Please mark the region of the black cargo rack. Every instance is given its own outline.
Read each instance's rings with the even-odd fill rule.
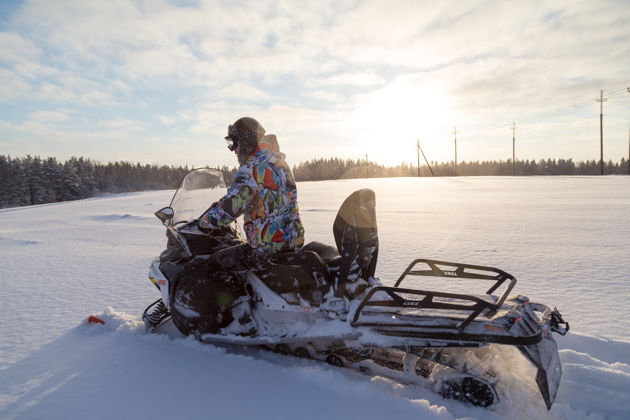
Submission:
[[[516,283],[516,278],[505,271],[492,267],[425,259],[416,259],[406,268],[393,287],[382,286],[371,289],[359,305],[352,319],[352,326],[392,326],[392,324],[384,323],[368,324],[370,323],[356,323],[364,308],[369,306],[414,309],[437,309],[471,311],[470,315],[457,325],[457,330],[461,332],[481,313],[487,309],[493,311],[501,307]],[[484,296],[401,288],[399,286],[407,276],[419,276],[446,277],[456,279],[469,279],[494,281],[493,285],[486,291]],[[500,297],[495,302],[490,295],[503,285],[506,281],[510,281]],[[375,294],[384,291],[392,300],[371,300]],[[433,298],[444,298],[465,301],[465,303],[436,302]],[[405,299],[401,294],[425,296],[420,300],[413,300]],[[419,263],[429,267],[424,269],[418,269]],[[489,299],[484,299],[486,294]]]

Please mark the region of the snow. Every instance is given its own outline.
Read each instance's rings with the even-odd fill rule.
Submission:
[[[380,242],[378,278],[391,285],[414,258],[431,258],[494,266],[519,278],[514,292],[558,308],[572,326],[568,336],[557,338],[564,373],[557,400],[548,413],[533,380],[533,369],[515,348],[495,346],[486,351],[487,364],[494,366],[501,383],[502,400],[494,412],[445,399],[429,390],[338,369],[320,363],[268,353],[261,350],[203,344],[172,331],[167,335],[146,334],[139,314],[160,295],[147,278],[149,263],[165,246],[164,230],[152,213],[170,202],[172,190],[116,195],[65,203],[0,210],[0,419],[222,418],[289,419],[349,418],[498,419],[624,419],[630,417],[630,337],[628,273],[630,269],[630,177],[485,177],[346,180],[302,183],[298,185],[300,204],[308,239],[333,244],[332,225],[338,206],[351,191],[366,187],[376,190]],[[434,287],[456,291],[472,287],[467,283],[443,282]],[[105,325],[88,324],[85,318],[93,313],[106,321]],[[414,279],[407,286],[430,288],[424,280]]]

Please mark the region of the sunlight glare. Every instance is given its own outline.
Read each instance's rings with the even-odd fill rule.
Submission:
[[[404,162],[416,162],[416,139],[419,139],[422,147],[429,160],[449,159],[446,153],[449,144],[445,143],[453,129],[454,116],[452,114],[449,98],[445,91],[437,86],[422,85],[401,80],[397,80],[385,88],[370,96],[357,110],[353,115],[351,123],[365,145],[364,150],[358,154],[363,157],[368,152],[369,160],[387,165],[398,165]]]

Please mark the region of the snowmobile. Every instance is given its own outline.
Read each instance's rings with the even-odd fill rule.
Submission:
[[[206,343],[258,346],[281,353],[323,361],[335,366],[346,367],[370,375],[386,376],[402,383],[418,384],[434,389],[442,395],[485,407],[494,408],[500,401],[495,373],[471,359],[470,354],[480,354],[491,344],[515,346],[537,370],[535,379],[546,406],[550,409],[557,395],[562,372],[556,344],[551,333],[566,334],[569,327],[557,309],[531,302],[523,295],[510,295],[517,279],[507,272],[491,267],[427,259],[415,259],[390,287],[375,279],[378,245],[374,191],[365,188],[352,193],[341,205],[333,225],[336,248],[314,241],[296,252],[276,254],[265,259],[263,266],[256,269],[231,272],[207,269],[204,263],[212,253],[244,242],[237,224],[207,232],[199,230],[196,220],[211,203],[223,195],[226,187],[221,172],[213,169],[196,169],[185,176],[168,206],[155,213],[167,230],[167,249],[151,263],[149,277],[162,296],[144,310],[143,319],[148,330],[156,331],[169,320],[183,333]],[[413,278],[488,284],[486,292],[467,294],[402,287]]]

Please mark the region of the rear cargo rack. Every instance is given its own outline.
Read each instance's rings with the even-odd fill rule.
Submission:
[[[480,314],[485,310],[494,311],[501,307],[516,283],[516,278],[508,273],[499,269],[491,267],[426,259],[415,259],[399,277],[393,288],[384,286],[372,288],[356,309],[352,322],[352,326],[387,326],[392,325],[383,323],[371,324],[357,322],[365,307],[386,307],[412,309],[436,309],[471,312],[469,316],[459,323],[456,327],[460,333]],[[456,279],[488,280],[495,283],[483,295],[472,295],[413,289],[399,288],[400,284],[409,276],[446,277]],[[495,301],[491,295],[507,281],[509,282],[500,297]],[[389,296],[390,300],[372,300],[375,294],[381,292]],[[423,296],[422,300],[411,300],[404,298],[401,294]],[[434,300],[434,298],[442,298],[462,301],[462,303],[446,302],[442,299]],[[418,266],[424,264],[424,268]]]

